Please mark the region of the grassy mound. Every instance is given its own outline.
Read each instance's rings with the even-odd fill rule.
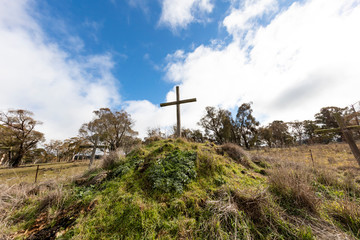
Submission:
[[[326,185],[323,175],[305,166],[284,164],[256,156],[251,157],[249,153],[234,145],[216,146],[210,143],[201,144],[191,143],[179,139],[156,141],[134,150],[125,158],[118,158],[110,164],[108,159],[105,167],[93,170],[66,186],[64,191],[53,196],[45,192],[42,198],[40,193],[18,205],[13,213],[7,220],[12,226],[12,230],[18,232],[11,237],[34,239],[221,239],[316,239],[331,239],[330,235],[359,237],[358,208],[358,185],[354,185],[349,193],[341,182]],[[345,201],[350,202],[351,209],[336,205],[342,191],[341,203]],[[338,224],[339,228],[331,224]]]

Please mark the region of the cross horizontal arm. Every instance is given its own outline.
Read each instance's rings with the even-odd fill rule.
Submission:
[[[332,133],[341,132],[341,129],[339,128],[335,128],[331,129],[322,129],[316,130],[313,132],[321,134],[326,133]]]
[[[315,133],[327,133],[336,132],[340,132],[343,130],[340,128],[334,128],[332,129],[325,129],[315,130]],[[348,126],[343,129],[351,130],[355,130],[360,129],[360,126],[358,125],[351,125],[353,126]]]
[[[94,148],[94,146],[92,145],[83,145],[79,146],[79,148]],[[95,147],[97,148],[107,148],[107,146],[101,145],[97,146]]]
[[[166,103],[161,103],[160,106],[163,107],[173,105],[181,104],[185,103],[196,102],[196,98],[190,98],[192,99],[187,99],[183,100],[170,102]]]

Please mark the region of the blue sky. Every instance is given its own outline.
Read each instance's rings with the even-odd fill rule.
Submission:
[[[161,12],[160,2],[156,1],[83,1],[37,1],[35,7],[37,11],[34,15],[39,17],[39,22],[45,30],[50,40],[62,45],[70,54],[79,55],[110,53],[115,63],[113,74],[118,80],[118,88],[123,100],[146,99],[155,103],[164,100],[167,92],[174,86],[164,79],[164,69],[167,55],[179,49],[190,51],[195,47],[203,44],[207,44],[213,39],[228,39],[225,28],[219,26],[219,22],[230,6],[230,1],[219,1],[215,9],[207,16],[207,20],[202,23],[192,24],[185,29],[171,29],[159,23]],[[64,35],[70,35],[80,40],[81,49],[75,52],[73,47],[67,48],[75,43],[63,41]],[[65,33],[56,29],[59,22],[66,28]]]
[[[359,45],[360,5],[359,0],[306,0],[296,1],[274,0],[116,0],[41,1],[37,0],[20,0],[14,1],[0,0],[0,81],[6,92],[0,96],[0,110],[24,108],[34,112],[35,118],[45,122],[40,128],[46,135],[47,139],[62,139],[75,136],[82,123],[91,120],[93,110],[102,107],[109,107],[113,109],[124,109],[130,113],[141,136],[145,136],[147,128],[159,127],[168,132],[175,121],[175,110],[170,107],[165,109],[159,108],[159,103],[174,100],[174,87],[179,84],[182,97],[198,97],[197,103],[187,105],[182,108],[182,120],[185,127],[196,128],[206,105],[218,106],[234,111],[241,103],[252,101],[255,115],[263,124],[279,119],[287,121],[309,119],[324,106],[346,106],[359,100],[357,90],[359,86],[360,71],[358,66],[360,51]]]

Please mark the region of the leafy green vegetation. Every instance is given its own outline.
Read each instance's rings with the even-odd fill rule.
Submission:
[[[157,160],[147,169],[146,174],[148,179],[151,183],[152,189],[161,193],[182,193],[184,188],[191,180],[195,179],[196,175],[195,163],[196,159],[196,153],[190,152],[184,152],[176,150],[166,155],[165,158],[161,158]]]

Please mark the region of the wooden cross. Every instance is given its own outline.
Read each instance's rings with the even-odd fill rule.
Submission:
[[[100,149],[102,148],[103,149],[108,147],[104,145],[98,145],[99,137],[100,136],[95,136],[95,141],[94,145],[81,145],[80,148],[92,148],[92,152],[89,164],[89,168],[91,168],[92,165],[95,158],[96,149],[98,148]]]
[[[340,132],[344,135],[345,139],[349,146],[353,154],[359,165],[360,165],[360,151],[357,146],[352,134],[351,130],[359,130],[360,126],[358,125],[349,126],[345,126],[345,122],[343,117],[338,113],[337,112],[334,116],[340,128],[328,129],[317,130],[314,132],[319,133],[336,133]],[[354,117],[355,116],[359,115],[359,113],[355,113],[344,117],[346,118],[344,119],[350,119]]]
[[[187,99],[183,100],[180,100],[179,87],[180,86],[176,86],[176,101],[166,103],[162,103],[161,102],[160,107],[170,106],[171,105],[176,105],[177,113],[177,127],[176,134],[177,138],[181,137],[181,132],[180,115],[180,104],[188,103],[192,102],[196,102],[196,98]]]

